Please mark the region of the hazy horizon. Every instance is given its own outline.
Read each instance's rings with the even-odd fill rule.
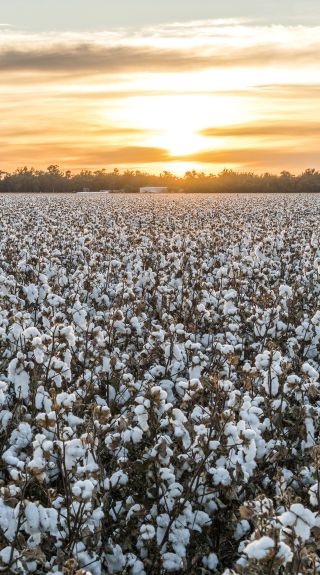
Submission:
[[[13,0],[0,9],[1,36],[0,45],[0,64],[2,69],[0,142],[2,150],[1,170],[11,170],[24,164],[42,169],[55,162],[65,169],[135,168],[156,173],[165,169],[178,174],[194,169],[215,173],[225,167],[256,172],[290,170],[296,173],[310,167],[318,167],[318,139],[320,116],[318,103],[320,91],[319,27],[320,5],[313,0],[306,2],[243,2],[229,1],[214,6],[206,0],[181,2],[164,0],[161,4],[152,5],[144,0],[134,3],[123,0],[111,6],[100,0],[90,1],[90,12],[83,1],[57,2],[30,0],[28,13],[20,0]]]

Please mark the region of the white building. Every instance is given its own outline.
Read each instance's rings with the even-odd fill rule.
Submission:
[[[166,187],[141,187],[140,189],[140,193],[166,193],[168,190],[168,188]]]

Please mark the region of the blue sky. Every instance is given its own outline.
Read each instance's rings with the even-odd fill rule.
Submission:
[[[32,31],[106,29],[112,27],[133,26],[135,27],[167,22],[219,18],[240,17],[275,23],[299,23],[303,24],[312,23],[320,16],[320,0],[162,0],[158,1],[150,0],[0,0],[0,23],[6,23],[18,28]]]

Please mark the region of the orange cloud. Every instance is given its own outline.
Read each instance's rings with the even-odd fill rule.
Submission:
[[[312,123],[308,122],[300,123],[274,123],[266,124],[257,122],[253,124],[224,126],[222,127],[210,127],[203,130],[200,133],[205,136],[212,137],[235,137],[240,138],[255,137],[276,137],[278,136],[299,138],[313,136],[318,136],[320,132],[320,122]]]

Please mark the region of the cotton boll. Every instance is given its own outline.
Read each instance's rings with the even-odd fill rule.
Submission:
[[[314,507],[318,507],[319,505],[320,498],[319,491],[319,486],[318,482],[311,486],[309,490],[310,502]]]
[[[211,475],[212,473],[213,481],[214,485],[218,485],[227,486],[231,484],[231,478],[229,473],[228,470],[222,467],[217,467],[219,468],[211,468],[210,471]]]
[[[38,532],[40,524],[40,517],[37,505],[33,503],[28,503],[25,508],[25,516],[27,521],[29,533]]]
[[[144,541],[148,541],[154,538],[156,533],[154,528],[153,525],[147,524],[143,524],[140,528],[140,533],[141,537]]]
[[[267,536],[264,536],[259,539],[257,539],[246,545],[244,552],[250,560],[251,559],[262,560],[269,556],[273,550],[275,546],[274,540]]]
[[[0,381],[0,405],[2,405],[5,403],[6,399],[6,392],[8,388],[8,384],[6,382]]]
[[[283,565],[287,565],[286,564],[291,562],[293,557],[293,553],[289,546],[285,543],[283,542],[279,542],[278,545],[278,551],[276,555],[276,558],[281,561]]]
[[[238,540],[242,539],[242,538],[250,529],[250,525],[248,521],[244,519],[240,521],[239,522],[236,526],[236,528],[234,534],[235,539]]]
[[[214,572],[217,570],[218,564],[219,563],[217,555],[215,553],[211,553],[207,556],[203,557],[202,562],[203,566],[209,570],[210,571]]]
[[[292,527],[297,536],[304,541],[309,540],[311,528],[315,526],[316,520],[314,513],[307,509],[301,503],[291,505],[290,510],[286,512],[279,516],[279,519],[284,526],[288,526]]]
[[[287,298],[289,299],[292,298],[293,292],[292,288],[287,285],[284,284],[279,287],[279,293],[280,297]]]
[[[30,377],[28,373],[24,369],[19,366],[19,359],[13,359],[10,363],[8,367],[8,373],[9,379],[14,385],[15,393],[17,398],[27,399],[29,395],[29,389]]]
[[[180,570],[183,566],[183,562],[181,557],[175,553],[169,552],[165,552],[162,557],[162,561],[163,569],[164,569],[169,572],[174,572]]]

